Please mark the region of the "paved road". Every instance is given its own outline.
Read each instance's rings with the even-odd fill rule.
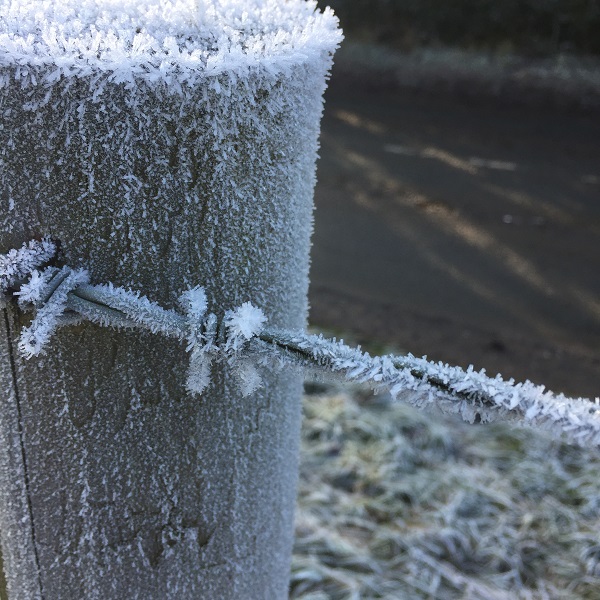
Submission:
[[[522,380],[529,378],[559,392],[600,397],[600,117],[512,107],[396,91],[372,91],[334,82],[327,95],[318,172],[311,286],[311,323],[339,332],[349,332],[357,342],[375,342],[465,366],[470,364]]]

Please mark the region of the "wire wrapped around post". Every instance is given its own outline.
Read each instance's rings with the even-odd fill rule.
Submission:
[[[183,313],[164,309],[141,294],[110,285],[89,285],[87,271],[49,266],[38,272],[33,266],[44,263],[49,241],[38,242],[39,259],[31,259],[31,249],[36,247],[34,241],[0,259],[0,281],[8,281],[12,272],[18,271],[25,283],[12,291],[22,308],[36,310],[32,324],[21,332],[20,349],[29,357],[41,353],[58,326],[78,323],[82,317],[103,326],[127,329],[145,329],[157,334],[185,341],[190,356],[186,385],[188,392],[201,395],[210,385],[210,368],[213,361],[218,360],[237,366],[236,374],[242,396],[248,396],[260,386],[260,378],[251,365],[276,352],[272,365],[285,358],[290,366],[307,367],[390,392],[395,399],[402,394],[408,401],[421,407],[432,405],[448,413],[458,413],[468,421],[514,420],[539,426],[568,435],[571,440],[582,445],[600,446],[600,403],[557,395],[529,382],[504,381],[499,375],[492,379],[484,373],[432,362],[411,355],[374,357],[337,341],[304,332],[269,328],[264,312],[247,301],[235,309],[222,311],[223,319],[207,312],[208,304],[204,288],[197,286],[182,293],[178,302]],[[27,265],[15,265],[8,257],[27,257]],[[10,291],[5,283],[4,294]]]

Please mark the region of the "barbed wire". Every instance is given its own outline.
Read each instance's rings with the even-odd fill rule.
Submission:
[[[0,257],[0,289],[6,303],[11,297],[17,300],[20,309],[34,311],[33,321],[20,332],[19,348],[24,357],[29,359],[46,351],[51,338],[58,328],[88,320],[101,326],[123,329],[141,329],[183,341],[190,356],[186,386],[191,394],[200,394],[209,386],[211,365],[215,361],[227,362],[233,369],[245,396],[260,388],[261,380],[253,364],[295,365],[337,375],[348,381],[370,385],[376,391],[388,391],[391,396],[422,408],[431,405],[446,413],[457,413],[469,422],[511,420],[540,427],[564,434],[572,441],[581,445],[600,446],[600,399],[569,398],[562,394],[555,394],[528,381],[522,383],[486,375],[485,370],[475,371],[472,366],[465,370],[411,355],[395,356],[374,356],[336,340],[302,331],[290,331],[269,327],[264,312],[247,301],[235,309],[224,311],[221,318],[209,311],[206,295],[201,286],[185,291],[179,298],[180,312],[163,308],[140,293],[108,284],[92,285],[87,270],[51,265],[58,249],[50,239],[30,242]]]

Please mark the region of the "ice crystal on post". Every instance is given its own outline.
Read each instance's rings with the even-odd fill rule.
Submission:
[[[192,353],[188,369],[186,383],[186,388],[189,393],[193,395],[201,395],[208,387],[210,383],[212,357],[206,353],[200,352]]]
[[[241,394],[245,397],[248,397],[261,388],[263,384],[262,379],[255,366],[250,358],[238,358],[233,365],[234,369],[234,376]]]

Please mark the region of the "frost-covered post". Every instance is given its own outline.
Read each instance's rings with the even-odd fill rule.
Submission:
[[[271,326],[299,328],[305,325],[309,241],[317,139],[326,77],[340,35],[332,13],[315,13],[315,3],[298,0],[185,0],[120,3],[109,0],[69,0],[58,3],[0,0],[0,253],[33,238],[49,237],[60,242],[62,263],[89,268],[91,278],[137,289],[166,307],[174,307],[182,291],[200,283],[206,287],[210,310],[218,314],[247,300],[264,309]],[[198,399],[185,392],[187,357],[181,343],[138,331],[111,331],[88,323],[59,330],[43,356],[24,360],[16,341],[27,318],[12,303],[3,308],[0,348],[0,538],[9,599],[94,598],[286,598],[298,451],[301,380],[288,373],[274,374],[251,398],[242,398],[225,368],[215,371],[210,388]]]

